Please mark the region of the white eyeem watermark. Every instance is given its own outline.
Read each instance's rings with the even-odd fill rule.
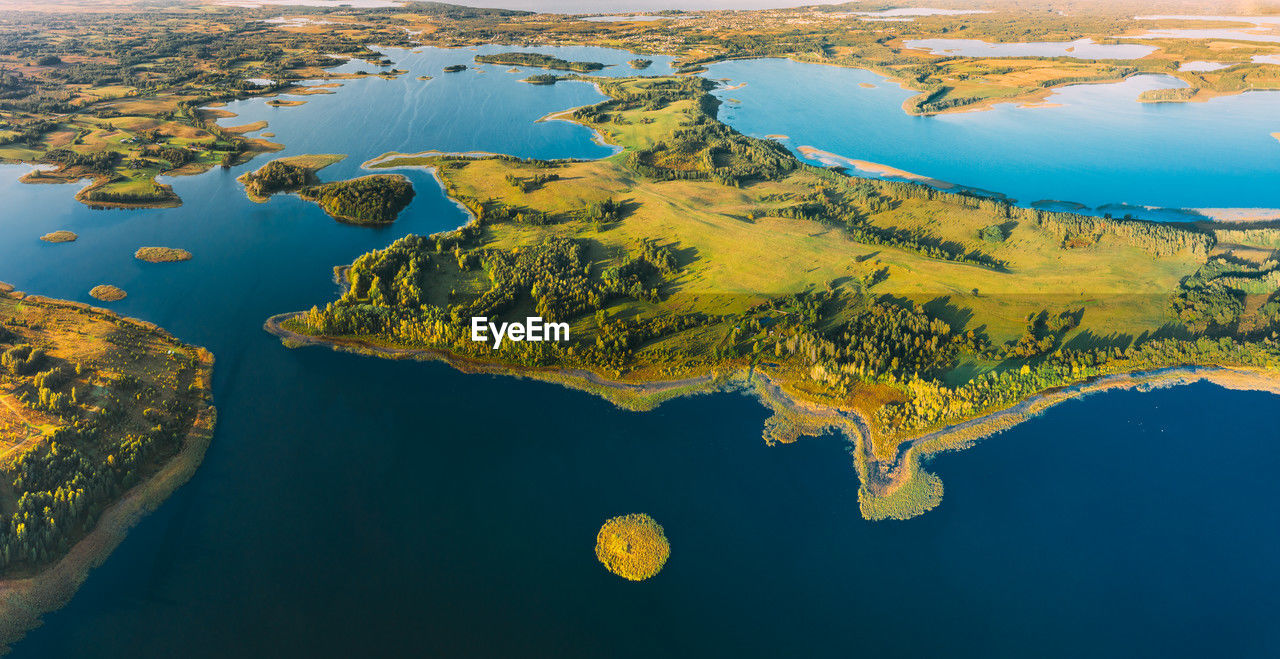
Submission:
[[[542,317],[527,317],[524,322],[504,322],[500,324],[490,323],[488,317],[471,317],[471,339],[476,342],[489,343],[492,336],[492,348],[499,349],[504,339],[516,342],[526,341],[533,342],[556,341],[569,341],[569,323],[545,322]]]

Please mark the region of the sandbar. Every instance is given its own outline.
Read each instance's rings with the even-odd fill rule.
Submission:
[[[238,126],[228,127],[222,129],[231,133],[242,134],[257,131],[264,129],[268,126],[268,122],[265,120],[260,120],[255,122]]]
[[[297,86],[289,89],[287,93],[291,95],[304,95],[331,94],[337,93],[329,89],[318,86]]]
[[[948,189],[955,188],[954,184],[903,170],[888,165],[849,158],[808,146],[801,146],[796,149],[805,157],[831,165],[852,167],[860,171],[880,176],[894,177],[924,183],[940,189]]]

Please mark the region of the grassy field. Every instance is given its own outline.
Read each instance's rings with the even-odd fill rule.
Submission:
[[[509,206],[533,208],[567,220],[549,226],[501,225],[487,229],[491,246],[506,249],[533,244],[552,234],[589,241],[601,262],[648,239],[673,245],[686,261],[664,304],[676,309],[699,309],[728,314],[740,313],[768,298],[825,287],[831,281],[856,280],[887,268],[888,279],[876,285],[875,292],[947,307],[954,318],[968,317],[962,329],[982,327],[998,342],[1021,335],[1028,313],[1086,309],[1081,324],[1067,337],[1134,335],[1155,331],[1170,322],[1167,297],[1182,278],[1195,271],[1201,261],[1190,253],[1155,259],[1135,247],[1105,240],[1081,249],[1060,250],[1060,239],[1033,225],[1017,224],[1004,242],[995,247],[978,239],[978,230],[991,222],[989,214],[964,206],[910,198],[871,218],[877,226],[921,230],[969,249],[983,250],[1010,264],[1007,272],[930,258],[905,249],[857,243],[839,229],[816,221],[778,217],[769,214],[824,182],[806,170],[777,181],[760,181],[740,189],[701,181],[656,181],[639,176],[624,165],[625,153],[602,161],[564,164],[555,169],[560,178],[526,194],[507,183],[506,175],[533,176],[540,166],[496,159],[454,161],[438,172],[452,196],[465,200],[497,200]],[[693,102],[681,101],[659,111],[626,111],[624,122],[596,126],[608,140],[630,151],[652,145],[689,120]],[[608,198],[623,200],[632,207],[625,221],[603,227],[570,220],[577,208]],[[383,157],[375,168],[436,164],[434,158]]]

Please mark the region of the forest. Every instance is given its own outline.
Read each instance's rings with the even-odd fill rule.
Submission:
[[[412,186],[405,177],[397,175],[373,175],[344,181],[326,183],[302,188],[297,192],[302,198],[316,202],[331,216],[341,221],[359,224],[386,224],[394,221],[402,210],[410,203],[415,194]]]
[[[0,437],[6,450],[0,464],[4,510],[0,517],[0,572],[31,571],[61,557],[92,527],[104,509],[132,487],[146,479],[177,452],[207,405],[208,354],[181,344],[152,328],[34,298],[21,301],[0,293],[0,397],[9,407],[0,407]],[[74,331],[45,329],[40,321],[55,318]]]
[[[477,63],[518,66],[525,66],[585,73],[602,69],[606,66],[600,62],[570,61],[552,56],[542,54],[525,52],[507,52],[498,54],[484,55],[476,55],[474,58]]]
[[[295,190],[313,183],[313,178],[306,168],[276,160],[268,163],[257,171],[244,174],[241,178],[250,196],[265,197],[277,192]]]
[[[530,84],[541,85],[551,85],[563,79],[562,77],[554,74],[538,74],[526,77],[523,81]]]

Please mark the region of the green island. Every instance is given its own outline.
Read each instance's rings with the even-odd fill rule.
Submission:
[[[372,175],[349,180],[319,184],[298,189],[299,197],[318,203],[332,217],[341,221],[356,224],[385,224],[393,222],[399,214],[411,201],[415,194],[409,181],[401,175]]]
[[[127,297],[127,292],[117,286],[102,284],[93,287],[88,293],[93,297],[101,301],[112,302],[121,300]]]
[[[670,546],[662,526],[647,514],[639,513],[610,518],[602,526],[597,535],[595,550],[598,560],[612,573],[631,581],[643,581],[656,575],[664,566],[670,554]]]
[[[250,199],[256,202],[266,202],[273,193],[290,192],[319,183],[316,173],[325,167],[345,159],[345,154],[309,154],[298,156],[280,158],[269,162],[254,172],[247,172],[236,179],[245,185],[246,193]]]
[[[639,70],[646,69],[653,64],[653,60],[649,59],[638,58],[628,61],[631,68]]]
[[[1268,225],[1166,224],[1019,208],[999,199],[941,191],[918,183],[862,179],[802,163],[776,142],[746,137],[718,121],[712,81],[696,77],[591,79],[610,99],[570,114],[623,150],[600,161],[542,161],[500,156],[386,154],[365,164],[371,168],[432,167],[449,194],[473,214],[466,227],[432,236],[409,235],[338,270],[346,291],[335,302],[268,319],[266,327],[293,346],[316,344],[393,358],[444,359],[462,370],[505,373],[552,381],[598,394],[622,406],[643,411],[675,396],[724,389],[751,390],[773,413],[762,434],[771,443],[834,432],[848,436],[861,482],[860,507],[867,519],[910,518],[938,504],[942,482],[922,468],[922,459],[939,451],[960,448],[1068,398],[1101,389],[1210,378],[1247,387],[1271,379],[1280,362],[1275,326],[1280,322],[1280,265],[1270,255],[1280,230]],[[568,341],[473,341],[471,318],[518,322],[532,315],[569,326]]]
[[[78,239],[78,235],[73,232],[66,230],[58,230],[43,235],[40,239],[45,242],[54,243],[60,243],[73,242]]]
[[[1141,102],[1151,103],[1174,102],[1183,102],[1193,100],[1200,90],[1193,88],[1174,88],[1172,89],[1162,89],[1146,90],[1140,93],[1138,99]]]
[[[147,247],[142,247],[135,251],[135,258],[150,263],[164,263],[186,261],[191,259],[192,255],[189,251],[178,248],[149,246]]]
[[[200,462],[212,436],[216,413],[210,402],[213,358],[207,350],[183,344],[157,326],[83,304],[27,295],[0,284],[0,514],[0,637],[10,643],[39,622],[37,616],[65,604],[87,575],[120,543],[128,529],[190,477]]]
[[[572,71],[582,73],[603,69],[605,65],[599,62],[569,61],[552,56],[542,54],[525,52],[508,52],[489,55],[478,55],[474,58],[477,63],[545,68],[548,69]]]
[[[451,73],[460,72],[467,70],[467,66],[459,64],[460,65],[448,65],[443,68],[443,72],[447,73]]]
[[[551,85],[567,78],[553,74],[538,74],[527,77],[521,81],[536,85]]]
[[[393,222],[414,196],[412,185],[401,175],[373,175],[337,182],[321,183],[316,176],[316,172],[347,157],[340,154],[309,154],[273,160],[257,170],[242,175],[237,179],[245,185],[246,195],[253,201],[266,202],[273,193],[295,193],[304,199],[316,202],[332,217],[340,221],[357,224],[385,224]]]

